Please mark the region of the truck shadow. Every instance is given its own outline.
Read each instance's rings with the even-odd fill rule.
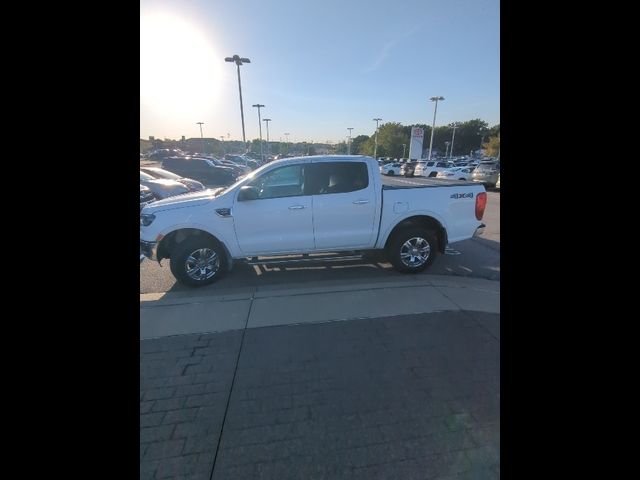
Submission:
[[[233,269],[217,282],[211,285],[197,289],[200,294],[211,290],[221,294],[225,290],[236,292],[274,285],[282,286],[287,285],[301,287],[311,283],[366,283],[408,276],[394,270],[391,264],[381,255],[369,255],[356,260],[307,262],[303,263],[251,265],[243,262],[235,262]],[[444,255],[439,255],[435,262],[427,271],[416,274],[416,278],[432,275],[448,275],[500,280],[500,243],[484,239],[471,239],[450,246]],[[193,291],[195,290],[175,283],[168,291]]]

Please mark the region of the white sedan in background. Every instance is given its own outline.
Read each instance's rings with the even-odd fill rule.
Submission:
[[[386,175],[400,175],[401,173],[401,164],[399,163],[388,163],[380,167],[380,173]]]
[[[471,175],[474,169],[473,167],[453,167],[455,168],[450,168],[438,173],[436,178],[442,178],[452,180],[471,180]]]

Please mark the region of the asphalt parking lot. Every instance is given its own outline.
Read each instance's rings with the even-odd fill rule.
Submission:
[[[316,282],[349,280],[366,283],[370,280],[379,280],[383,278],[407,277],[395,271],[383,257],[348,261],[312,264],[283,266],[250,266],[244,263],[236,262],[232,271],[215,283],[197,290],[199,295],[213,290],[251,288],[259,286],[293,284]],[[429,270],[418,275],[441,274],[483,278],[491,280],[500,280],[500,192],[488,192],[488,202],[483,221],[487,226],[483,236],[450,245],[446,255],[440,256]],[[195,291],[177,283],[170,271],[168,260],[163,260],[161,265],[145,258],[140,265],[140,294],[185,291]]]

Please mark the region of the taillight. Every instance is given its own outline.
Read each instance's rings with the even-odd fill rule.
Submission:
[[[487,192],[482,192],[477,194],[476,198],[475,211],[475,215],[477,220],[482,220],[486,206],[487,202]]]

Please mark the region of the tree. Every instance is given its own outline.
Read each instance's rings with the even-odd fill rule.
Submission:
[[[335,148],[336,154],[346,154],[347,152],[347,146],[346,142],[343,141],[336,144]]]
[[[360,135],[352,139],[351,144],[351,154],[356,155],[362,155],[364,154],[362,149],[363,145],[369,138],[367,135]]]
[[[500,147],[500,138],[499,134],[493,137],[490,137],[488,141],[482,145],[485,155],[492,157],[497,157],[499,153]]]
[[[409,146],[410,128],[402,126],[399,122],[389,122],[381,125],[378,130],[378,143],[377,156],[400,158],[403,152],[403,143]],[[372,156],[374,152],[375,140],[375,134],[368,138],[361,143],[360,150],[361,154]]]

